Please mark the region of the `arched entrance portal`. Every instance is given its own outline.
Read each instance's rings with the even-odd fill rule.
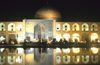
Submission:
[[[34,26],[34,37],[39,39],[39,41],[41,41],[43,37],[44,39],[45,37],[45,27],[40,23],[38,23],[38,24]]]
[[[15,34],[9,34],[9,40],[11,38],[12,39],[16,39],[15,36]]]

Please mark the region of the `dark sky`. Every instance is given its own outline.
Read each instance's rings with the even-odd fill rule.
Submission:
[[[34,19],[34,15],[37,10],[42,7],[47,5],[47,1],[48,1],[49,4],[48,5],[53,6],[55,8],[61,13],[62,17],[62,21],[76,21],[80,22],[89,21],[87,22],[91,21],[89,22],[96,21],[96,22],[100,21],[100,2],[99,0],[4,0],[2,1],[0,0],[0,21],[23,21],[21,20],[25,18],[28,19]]]

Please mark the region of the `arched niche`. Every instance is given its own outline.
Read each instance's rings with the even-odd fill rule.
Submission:
[[[98,31],[98,25],[95,23],[94,22],[91,26],[91,31]]]
[[[70,25],[68,23],[64,23],[66,24],[63,24],[63,31],[70,31]]]
[[[8,31],[15,31],[15,24],[14,23],[10,23],[8,26]]]
[[[89,31],[89,25],[87,23],[83,23],[85,24],[82,24],[82,26],[81,30],[84,31]]]
[[[56,24],[56,31],[60,31],[61,30],[60,27],[61,29],[60,24]]]
[[[45,28],[43,24],[39,23],[38,24],[34,26],[34,37],[39,39],[40,42],[42,38],[45,38]]]
[[[18,26],[18,31],[22,31],[22,25],[20,23]]]
[[[0,23],[0,31],[6,31],[6,25],[4,23]]]
[[[79,25],[76,23],[75,22],[72,26],[72,31],[79,31]]]

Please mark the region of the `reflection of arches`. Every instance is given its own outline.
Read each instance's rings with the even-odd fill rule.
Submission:
[[[10,39],[15,39],[15,34],[9,34],[9,39],[12,38]]]
[[[34,26],[34,37],[39,39],[40,40],[43,38],[45,38],[45,28],[43,24],[39,23],[38,24]]]
[[[88,24],[84,23],[83,25],[82,23],[82,31],[89,31],[89,27]]]
[[[79,42],[79,34],[73,34],[73,39],[74,43],[76,38]]]
[[[64,23],[66,24],[63,24],[63,31],[70,31],[70,25],[68,23]]]
[[[61,61],[61,56],[56,56],[56,63],[60,63]]]
[[[63,34],[63,38],[67,40],[68,42],[70,38],[70,35],[68,34]]]
[[[70,63],[70,58],[72,58],[68,55],[64,56],[63,57],[63,62],[67,64]]]
[[[17,57],[13,56],[8,56],[8,60],[7,58],[9,64],[14,64],[15,62],[15,58]]]
[[[72,25],[72,31],[79,31],[79,25],[76,23]]]
[[[91,55],[91,60],[93,63],[97,63],[98,61],[99,56],[97,55]]]
[[[91,52],[94,54],[97,54],[99,50],[99,48],[91,48]]]
[[[0,65],[3,65],[6,61],[6,60],[5,56],[0,56]]]
[[[60,24],[57,24],[56,27],[56,31],[60,31]]]
[[[80,48],[72,48],[73,53],[79,53],[80,52]]]
[[[6,25],[4,23],[0,23],[0,31],[6,31]]]
[[[89,55],[82,55],[82,62],[86,64],[89,62]]]
[[[8,31],[15,31],[15,24],[14,23],[10,23],[8,26]]]
[[[89,48],[82,48],[82,52],[84,53],[88,53],[89,52]]]
[[[73,57],[73,62],[76,64],[80,62],[80,56],[78,55],[74,56]]]
[[[82,35],[82,41],[86,41],[86,39],[89,39],[89,35],[85,33],[83,34]]]
[[[98,31],[98,25],[94,23],[91,25],[91,31]]]

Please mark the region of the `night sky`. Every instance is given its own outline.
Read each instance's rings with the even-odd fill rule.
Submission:
[[[0,1],[0,21],[22,21],[24,18],[29,19],[34,19],[35,12],[42,7],[47,6],[51,6],[55,8],[61,13],[62,17],[62,21],[68,22],[67,21],[73,22],[71,21],[78,22],[100,22],[100,1],[98,0],[4,0],[2,1]],[[48,1],[48,5],[47,4],[47,1]]]

